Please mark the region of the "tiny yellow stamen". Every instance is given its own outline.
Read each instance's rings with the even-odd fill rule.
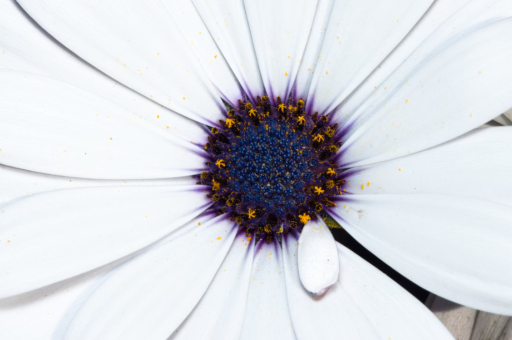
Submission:
[[[216,191],[220,189],[220,183],[216,181],[213,178],[212,180],[212,185],[213,183],[212,190],[215,191]]]
[[[307,224],[308,222],[311,218],[310,216],[305,213],[303,215],[299,215],[300,222],[304,224]]]
[[[300,116],[296,118],[297,121],[299,125],[304,124],[305,124],[305,118],[302,116]]]
[[[331,201],[327,198],[324,198],[323,201],[324,205],[326,205],[328,207],[332,207],[337,206],[336,204]]]
[[[299,107],[303,107],[304,105],[304,101],[301,99],[300,98],[297,102],[297,106]]]
[[[211,130],[212,133],[214,134],[218,134],[219,131],[218,130],[216,127],[213,127]]]
[[[324,141],[324,137],[320,134],[319,134],[313,138],[313,141],[317,141],[318,142]]]
[[[329,168],[327,171],[327,175],[331,176],[335,174],[335,170],[333,168]]]
[[[224,167],[226,166],[224,160],[220,159],[218,160],[217,160],[215,164],[220,168]]]
[[[226,118],[226,125],[229,127],[227,128],[231,128],[235,123],[236,122],[232,119],[228,118],[227,120]]]
[[[278,111],[282,112],[283,113],[285,112],[286,108],[285,104],[281,103],[283,104],[279,104],[278,107]]]
[[[253,109],[249,110],[249,116],[256,116],[257,111],[256,109]]]
[[[252,209],[249,209],[248,214],[248,216],[250,219],[255,218],[255,213],[256,211]]]
[[[325,129],[325,133],[328,137],[332,138],[334,134],[335,131],[332,128],[328,127]]]
[[[290,104],[288,108],[290,112],[295,112],[297,111],[297,107],[294,107],[294,106]]]
[[[315,186],[314,188],[314,192],[319,195],[323,193],[324,191],[321,187]]]

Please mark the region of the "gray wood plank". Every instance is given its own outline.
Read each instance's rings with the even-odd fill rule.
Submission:
[[[503,316],[475,310],[468,307],[462,306],[450,301],[431,294],[427,300],[426,305],[454,336],[456,340],[512,340],[512,318],[507,316]]]

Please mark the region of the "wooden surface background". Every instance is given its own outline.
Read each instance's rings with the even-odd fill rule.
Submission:
[[[448,329],[457,340],[512,340],[512,318],[475,310],[467,307],[465,307],[431,294],[426,303],[427,307],[433,312]]]

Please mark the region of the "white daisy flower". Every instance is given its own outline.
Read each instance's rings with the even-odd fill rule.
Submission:
[[[9,0],[0,4],[0,231],[0,338],[13,339],[364,339],[453,339],[446,329],[418,300],[334,239],[322,217],[330,215],[364,246],[405,276],[431,292],[464,305],[495,313],[512,315],[511,251],[512,193],[509,177],[512,130],[508,127],[473,130],[512,107],[512,40],[512,0],[418,0],[414,1],[248,0],[89,1]]]

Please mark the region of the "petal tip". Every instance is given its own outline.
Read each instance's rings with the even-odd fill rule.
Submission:
[[[316,297],[322,297],[338,279],[339,275],[339,259],[337,255],[336,244],[332,235],[325,223],[320,218],[320,221],[313,221],[308,223],[304,228],[299,239],[298,252],[298,257],[299,277],[304,288],[311,294]]]

